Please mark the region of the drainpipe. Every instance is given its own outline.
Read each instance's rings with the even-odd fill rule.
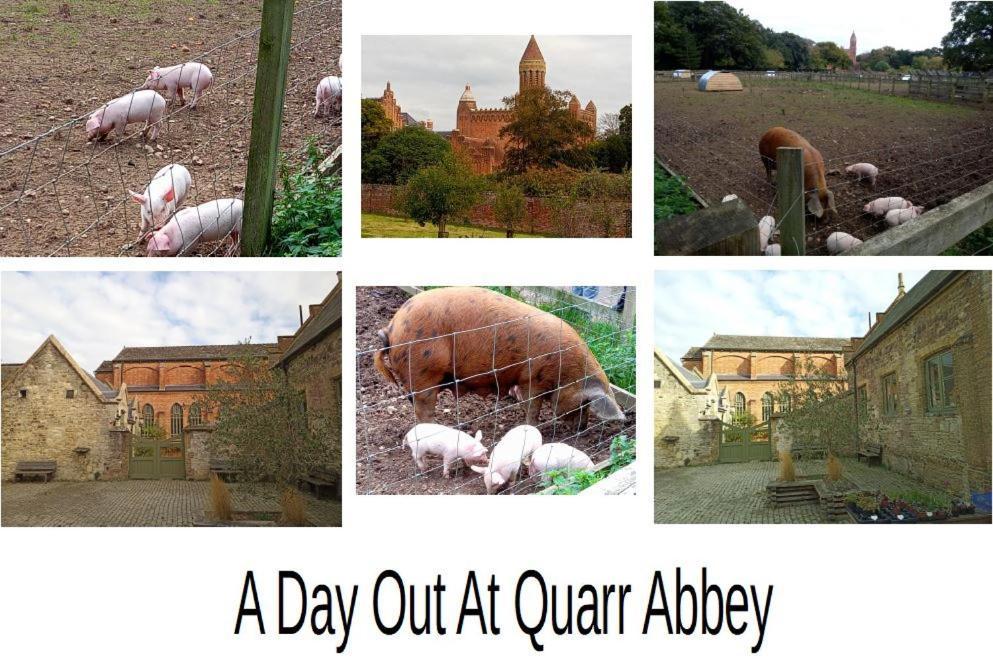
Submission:
[[[858,395],[857,360],[853,359],[852,366],[852,372],[854,389],[855,419],[856,424],[853,433],[854,449],[858,454],[859,442],[859,434],[860,422],[859,415],[860,411]]]

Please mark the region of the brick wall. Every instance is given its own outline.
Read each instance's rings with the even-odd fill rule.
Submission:
[[[989,272],[974,271],[963,274],[925,305],[901,323],[849,366],[853,384],[866,387],[868,412],[863,441],[878,440],[883,446],[882,462],[891,468],[934,486],[962,494],[990,490],[991,430],[990,426],[991,392],[990,380],[991,360],[990,333],[991,301]],[[954,388],[951,396],[956,411],[943,414],[926,412],[924,361],[936,353],[951,349],[953,358]],[[895,373],[898,404],[896,415],[885,415],[882,388],[882,376]]]
[[[662,468],[713,463],[717,458],[721,422],[712,412],[718,395],[705,389],[688,389],[657,357],[654,362],[654,375],[657,385],[654,390],[654,412],[655,428],[654,433],[655,467]]]
[[[543,198],[527,197],[527,216],[523,224],[516,231],[531,234],[544,234],[566,237],[631,237],[631,205],[629,201],[606,201],[595,203],[580,203],[560,213],[554,213],[552,208]],[[362,213],[402,217],[402,213],[397,210],[396,197],[399,187],[390,185],[362,184]],[[506,229],[493,217],[492,194],[487,194],[482,202],[469,211],[468,221],[473,226],[498,230]]]

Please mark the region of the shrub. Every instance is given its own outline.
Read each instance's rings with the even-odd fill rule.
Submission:
[[[392,132],[381,138],[364,160],[363,183],[394,184],[403,185],[418,172],[425,168],[443,163],[453,153],[448,141],[439,135],[420,126],[410,126]]]
[[[304,164],[293,173],[284,162],[282,169],[282,189],[277,195],[273,210],[272,232],[269,245],[269,254],[278,257],[294,257],[309,256],[334,257],[341,253],[342,199],[340,175],[322,167],[325,155],[312,139],[308,146]]]
[[[574,495],[598,482],[603,477],[597,473],[581,470],[573,470],[561,469],[551,471],[546,474],[543,484],[546,488],[551,487],[550,494],[563,494]]]
[[[296,488],[292,487],[288,487],[282,492],[281,499],[281,504],[282,512],[280,521],[285,524],[296,526],[303,526],[307,524],[306,515],[306,503],[304,498]]]
[[[469,210],[477,201],[481,187],[481,180],[475,176],[468,165],[450,155],[441,163],[421,169],[411,177],[398,196],[398,205],[405,214],[423,226],[428,222],[438,225],[440,238],[446,235],[446,223]]]
[[[520,189],[511,185],[499,185],[496,189],[493,204],[493,211],[495,219],[506,229],[507,237],[513,237],[515,227],[520,228],[526,217],[526,200]]]
[[[626,435],[619,435],[611,441],[610,448],[610,467],[607,473],[612,473],[617,470],[632,463],[635,459],[635,439],[627,437]]]
[[[837,481],[841,479],[843,471],[843,467],[841,463],[835,455],[832,453],[828,455],[826,469],[827,476],[830,481]]]
[[[796,471],[791,452],[781,451],[779,453],[780,465],[779,480],[785,482],[791,482],[796,480]]]
[[[141,426],[141,436],[150,439],[165,439],[167,436],[165,429],[153,422],[145,424]]]
[[[217,521],[231,521],[233,512],[231,495],[228,486],[220,479],[216,473],[211,473],[210,480],[210,493],[209,493],[213,519]]]

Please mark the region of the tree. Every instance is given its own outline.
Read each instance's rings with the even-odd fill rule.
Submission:
[[[512,238],[516,227],[520,227],[526,217],[526,198],[518,187],[510,185],[501,185],[496,188],[493,205],[493,212],[496,219],[506,230],[506,237]]]
[[[600,136],[605,137],[618,134],[620,127],[620,115],[617,113],[603,113],[599,119]]]
[[[825,69],[829,68],[842,69],[846,69],[851,66],[851,62],[849,58],[848,52],[843,49],[833,42],[820,42],[813,46],[811,53],[812,66],[816,69]]]
[[[473,174],[468,165],[452,154],[448,154],[440,163],[421,169],[412,176],[401,191],[399,198],[399,207],[408,216],[423,226],[428,222],[438,225],[438,237],[447,237],[446,223],[472,208],[478,199],[481,186],[479,178]]]
[[[785,59],[781,53],[777,50],[772,48],[763,48],[763,66],[769,69],[781,69],[785,68]]]
[[[361,112],[362,155],[370,154],[379,143],[382,138],[392,132],[393,127],[379,101],[375,99],[362,99]]]
[[[589,168],[593,163],[583,144],[594,135],[594,130],[585,121],[572,115],[569,109],[570,93],[542,88],[527,89],[504,100],[511,113],[511,120],[500,131],[500,138],[510,138],[509,146],[505,153],[503,170],[508,173],[522,173],[531,168],[552,168],[559,164],[580,168]]]
[[[378,145],[373,149],[364,165],[363,181],[367,183],[394,184],[404,184],[416,172],[426,167],[440,163],[451,154],[451,146],[445,138],[420,126],[410,126],[390,133],[379,140]]]
[[[952,67],[958,67],[965,71],[993,71],[993,3],[981,1],[954,1],[951,10],[953,25],[951,30],[942,40],[942,52],[945,62]]]
[[[664,2],[656,2],[654,6],[655,14],[654,22],[655,40],[655,70],[667,69],[688,68],[692,69],[700,66],[700,51],[694,36],[685,26],[677,22],[670,9],[670,3]]]
[[[889,62],[885,59],[881,59],[876,61],[871,67],[872,71],[879,72],[889,72],[892,68]]]
[[[846,383],[819,370],[809,360],[794,368],[794,374],[781,385],[774,398],[781,416],[782,425],[788,430],[796,445],[806,442],[822,443],[832,454],[837,455],[841,449],[852,449],[858,434],[858,424],[851,392],[846,392]]]
[[[631,104],[623,107],[618,115],[617,132],[602,139],[591,143],[589,147],[590,154],[597,167],[614,173],[619,173],[631,167],[632,157],[632,125]]]

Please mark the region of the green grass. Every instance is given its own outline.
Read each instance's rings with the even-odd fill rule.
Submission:
[[[689,214],[699,209],[699,206],[692,197],[688,189],[680,178],[670,176],[657,162],[655,168],[655,220],[664,220],[677,215]]]
[[[413,220],[374,214],[362,213],[362,220],[361,237],[366,238],[437,238],[437,227],[431,224],[421,226]],[[506,232],[457,224],[447,223],[449,238],[506,238]],[[514,238],[540,238],[541,235],[530,234],[515,232]]]
[[[862,112],[866,112],[865,105],[874,104],[884,108],[913,112],[920,111],[959,116],[969,116],[978,110],[967,105],[913,97],[896,94],[889,94],[885,84],[882,92],[864,89],[852,88],[840,83],[818,82],[814,81],[810,82],[803,81],[789,84],[794,84],[807,90],[830,92],[840,101],[861,106]]]

